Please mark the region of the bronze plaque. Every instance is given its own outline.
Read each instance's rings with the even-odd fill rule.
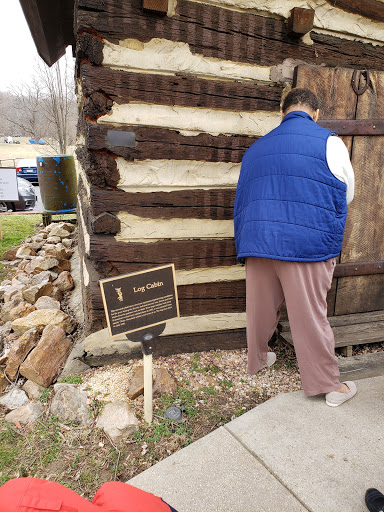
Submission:
[[[111,278],[100,280],[101,291],[109,330],[112,337],[131,332],[166,322],[168,320],[179,317],[179,310],[177,292],[175,280],[175,271],[174,264],[163,266]]]

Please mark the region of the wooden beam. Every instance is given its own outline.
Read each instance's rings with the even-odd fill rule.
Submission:
[[[142,4],[143,10],[153,12],[157,14],[161,14],[163,15],[167,14],[168,10],[168,0],[142,0]]]
[[[358,276],[380,274],[384,274],[384,261],[362,262],[352,262],[337,264],[334,273],[334,277],[343,277]]]
[[[347,12],[353,13],[377,21],[382,22],[384,18],[384,5],[381,1],[373,0],[326,0],[332,6],[343,10]]]
[[[176,130],[135,126],[114,127],[115,130],[129,131],[135,133],[136,146],[133,148],[109,145],[107,133],[112,127],[85,121],[83,129],[86,140],[86,145],[89,150],[95,150],[92,157],[97,159],[95,151],[106,157],[105,153],[123,157],[128,160],[167,159],[195,160],[213,162],[227,162],[240,163],[245,152],[257,138],[239,135],[225,136],[215,136],[207,134],[201,134],[194,136],[181,135]]]
[[[309,63],[356,68],[381,70],[384,57],[384,47],[375,46],[371,44],[348,40],[312,32],[311,36],[314,44],[310,46],[298,40],[288,37],[286,21],[186,0],[178,0],[175,15],[171,17],[150,16],[142,10],[141,0],[133,0],[117,3],[112,0],[104,0],[101,13],[100,0],[79,0],[76,31],[81,34],[92,29],[98,36],[116,44],[128,37],[147,43],[154,37],[187,43],[192,52],[200,55],[238,62],[245,62],[254,65],[271,66],[279,64],[287,58],[301,59]]]
[[[339,119],[341,120],[319,120],[318,124],[323,127],[336,132],[341,136],[351,136],[358,135],[362,136],[379,135],[384,135],[384,119],[372,119],[368,120],[362,119],[351,119],[345,120]]]
[[[188,270],[198,268],[210,268],[220,266],[232,266],[237,264],[234,239],[214,240],[184,240],[172,241],[166,240],[153,243],[144,243],[136,242],[132,243],[118,242],[107,235],[99,235],[91,234],[90,239],[90,259],[97,262],[110,262],[116,271],[121,274],[150,268],[154,266],[174,262],[176,269],[183,269]]]
[[[228,220],[233,218],[233,209],[236,189],[213,189],[207,190],[195,189],[177,190],[170,192],[131,193],[118,190],[112,191],[91,186],[91,202],[94,215],[99,215],[104,212],[118,213],[120,211],[124,211],[134,215],[149,218],[164,218],[168,219],[179,218],[188,218],[222,220]]]
[[[288,19],[287,27],[288,35],[292,37],[301,37],[310,32],[313,28],[315,11],[312,9],[307,9],[298,7],[294,7],[290,12],[290,16]]]
[[[176,105],[180,106],[218,109],[232,111],[253,111],[262,110],[279,112],[282,90],[280,86],[249,84],[211,79],[207,80],[190,76],[166,76],[158,74],[142,74],[91,66],[84,63],[81,67],[82,91],[92,104],[93,113],[86,112],[89,117],[95,118],[108,111],[107,98],[119,104],[134,102],[144,102],[172,106]],[[95,104],[100,106],[100,111],[95,110]]]

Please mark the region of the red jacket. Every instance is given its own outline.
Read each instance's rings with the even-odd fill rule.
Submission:
[[[0,487],[0,512],[132,512],[169,512],[173,509],[166,504],[161,498],[121,482],[106,482],[96,493],[91,503],[69,489],[55,482],[48,481],[35,478],[19,478],[10,481]]]

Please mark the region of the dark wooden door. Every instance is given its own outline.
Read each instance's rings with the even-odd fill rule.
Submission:
[[[341,135],[349,151],[355,174],[355,197],[349,207],[343,245],[335,275],[340,275],[348,266],[348,272],[354,274],[344,277],[335,277],[328,299],[328,315],[340,315],[380,310],[384,309],[384,168],[384,135],[365,135],[363,130],[363,135]],[[370,72],[367,80],[367,73],[356,73],[354,77],[354,70],[342,68],[331,68],[303,65],[296,68],[295,87],[309,87],[321,98],[322,106],[320,115],[322,120],[357,120],[384,119],[384,72]],[[354,87],[363,89],[368,81],[368,86],[363,94],[356,94],[352,86],[352,78],[356,78]],[[340,124],[340,133],[348,133]]]

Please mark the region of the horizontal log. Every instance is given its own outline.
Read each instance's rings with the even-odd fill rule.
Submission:
[[[353,13],[374,20],[381,22],[384,20],[384,6],[381,1],[373,0],[365,0],[362,3],[361,0],[327,0],[328,3],[337,8],[342,9],[347,12]]]
[[[167,159],[194,160],[214,162],[225,162],[240,163],[247,148],[254,142],[256,138],[235,135],[231,136],[214,136],[207,134],[200,134],[196,136],[188,136],[182,135],[175,130],[170,130],[162,128],[153,128],[134,126],[115,127],[112,129],[133,132],[135,133],[136,146],[133,148],[109,145],[107,134],[110,127],[89,122],[85,122],[85,129],[86,145],[89,150],[111,153],[129,160],[137,159],[141,160],[152,159]]]
[[[183,106],[218,109],[233,111],[254,111],[258,110],[279,111],[281,98],[282,88],[277,86],[235,83],[221,80],[207,80],[190,76],[166,76],[158,74],[148,74],[132,73],[87,65],[82,65],[81,69],[82,89],[85,96],[90,97],[96,94],[96,101],[101,91],[116,103],[122,104],[134,101],[172,106]],[[105,113],[105,102],[101,102],[100,113]]]
[[[336,265],[334,273],[334,277],[342,277],[359,276],[379,274],[384,274],[384,260],[379,261],[367,262],[351,262],[339,264]]]
[[[175,263],[176,269],[190,270],[196,268],[206,268],[236,265],[236,254],[234,240],[209,240],[161,241],[153,243],[130,243],[116,242],[113,238],[106,235],[98,235],[90,234],[90,260],[101,262],[110,262],[118,273],[122,274],[150,268],[162,264]]]
[[[118,190],[114,191],[91,187],[91,202],[93,209],[93,214],[97,216],[104,212],[116,213],[123,211],[141,217],[159,219],[187,218],[221,220],[233,219],[233,209],[235,194],[235,189],[187,190],[177,190],[170,192],[130,193]]]
[[[314,45],[307,45],[299,40],[292,39],[287,35],[286,21],[210,5],[184,0],[178,0],[175,15],[171,17],[157,17],[144,12],[141,8],[141,0],[117,3],[112,0],[106,0],[101,4],[99,0],[79,0],[75,32],[95,32],[101,37],[113,43],[129,38],[147,42],[154,37],[183,42],[189,44],[191,51],[204,56],[265,66],[277,65],[287,58],[299,58],[309,63],[356,68],[381,70],[384,56],[384,48],[370,44],[317,34],[312,31],[311,35]]]
[[[236,313],[245,311],[245,281],[236,281],[232,282],[223,282],[196,284],[177,287],[180,313],[182,317],[190,316],[216,314],[221,313]],[[99,286],[94,284],[91,290],[90,290],[92,309],[97,310],[103,310],[103,303]]]
[[[380,135],[384,135],[384,119],[373,119],[369,120],[361,119],[347,120],[319,120],[318,124],[323,127],[336,132],[341,136],[351,136],[358,135],[363,136]]]

